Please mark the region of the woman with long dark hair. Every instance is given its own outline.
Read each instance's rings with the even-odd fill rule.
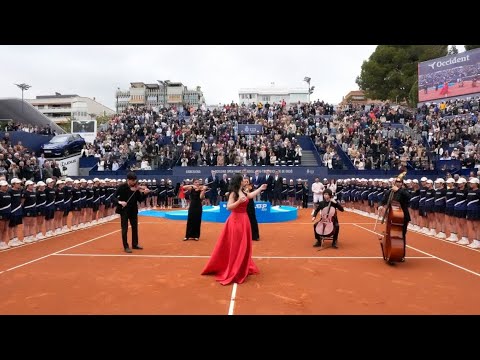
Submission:
[[[201,186],[199,179],[194,179],[193,184],[189,185],[184,185],[183,188],[184,191],[189,191],[190,205],[188,209],[188,214],[186,232],[185,238],[183,240],[185,241],[191,239],[198,241],[200,236],[201,225],[202,211],[202,202],[205,197],[206,186]]]
[[[259,240],[259,231],[258,222],[256,217],[254,199],[250,200],[252,201],[248,201],[247,209],[247,213],[250,221],[252,236],[252,240],[257,241]],[[250,180],[246,175],[243,179],[242,188],[243,193],[246,195],[252,191],[253,187],[250,182]]]
[[[252,259],[252,238],[251,227],[247,212],[248,203],[254,199],[257,194],[266,189],[267,185],[264,184],[254,191],[246,194],[242,191],[243,178],[241,174],[236,174],[232,179],[230,183],[227,209],[231,212],[218,239],[212,254],[207,264],[202,272],[202,275],[214,274],[216,280],[223,285],[227,285],[233,282],[238,283],[243,283],[248,275],[260,272]]]

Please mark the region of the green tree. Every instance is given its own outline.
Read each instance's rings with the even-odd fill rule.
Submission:
[[[466,51],[473,50],[471,49],[479,48],[480,46],[480,45],[464,45]]]
[[[99,126],[105,123],[108,123],[112,118],[112,116],[104,115],[100,116],[97,116],[96,120],[97,122],[97,126]]]
[[[385,101],[406,101],[412,106],[416,106],[416,101],[418,94],[414,97],[410,94],[414,91],[418,93],[417,85],[418,75],[418,63],[447,55],[448,45],[379,45],[372,54],[369,59],[363,62],[360,75],[357,77],[356,82],[365,93],[368,98]]]

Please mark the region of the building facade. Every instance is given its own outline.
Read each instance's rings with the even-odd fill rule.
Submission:
[[[280,103],[284,100],[289,105],[299,103],[307,103],[310,101],[308,88],[282,88],[271,86],[272,87],[258,88],[244,88],[239,90],[239,104],[243,104],[247,105],[253,103],[258,104],[259,102],[272,104],[275,103]]]
[[[54,95],[44,95],[38,96],[34,99],[27,99],[25,100],[48,118],[56,123],[67,123],[74,119],[94,119],[98,116],[105,116],[113,115],[115,111],[97,102],[95,98],[91,99],[87,97],[82,97],[76,94],[70,95],[64,95],[57,93]],[[82,106],[76,106],[80,104]]]
[[[199,85],[194,89],[189,89],[180,82],[171,82],[168,80],[162,81],[158,79],[158,83],[152,83],[148,84],[141,82],[131,82],[129,90],[122,90],[118,87],[115,94],[116,102],[116,109],[117,113],[121,113],[131,106],[145,106],[153,108],[167,107],[172,105],[183,106],[190,106],[197,107],[205,103],[204,95]]]
[[[354,105],[364,105],[379,104],[383,103],[382,101],[378,100],[376,100],[368,99],[365,94],[364,91],[360,90],[354,90],[345,95],[342,100],[338,105],[342,110],[348,108],[349,104]]]

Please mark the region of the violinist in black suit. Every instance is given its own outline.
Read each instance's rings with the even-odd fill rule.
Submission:
[[[127,175],[127,182],[121,184],[117,189],[112,199],[117,206],[116,211],[121,217],[122,241],[125,252],[132,253],[127,240],[128,228],[128,221],[130,221],[132,232],[132,249],[136,249],[140,250],[144,248],[138,244],[138,202],[146,201],[145,200],[150,190],[144,186],[139,186],[137,182],[137,175],[133,172],[129,172]]]
[[[337,245],[339,232],[339,224],[336,209],[343,212],[344,210],[343,206],[334,199],[332,195],[332,191],[329,189],[325,189],[323,192],[323,200],[317,203],[317,206],[313,214],[312,221],[315,221],[317,214],[322,211],[322,209],[328,208],[330,205],[330,208],[334,208],[335,210],[333,217],[330,219],[333,224],[333,237],[332,248],[338,249]],[[316,232],[316,226],[322,219],[314,224],[314,232],[316,243],[312,246],[316,247],[320,247],[322,244],[322,236]]]

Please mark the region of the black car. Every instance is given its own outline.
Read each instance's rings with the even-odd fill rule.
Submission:
[[[67,156],[71,154],[79,153],[83,148],[86,144],[85,139],[78,134],[64,134],[54,136],[50,141],[46,143],[41,146],[41,150],[45,155],[45,157],[58,156]]]

